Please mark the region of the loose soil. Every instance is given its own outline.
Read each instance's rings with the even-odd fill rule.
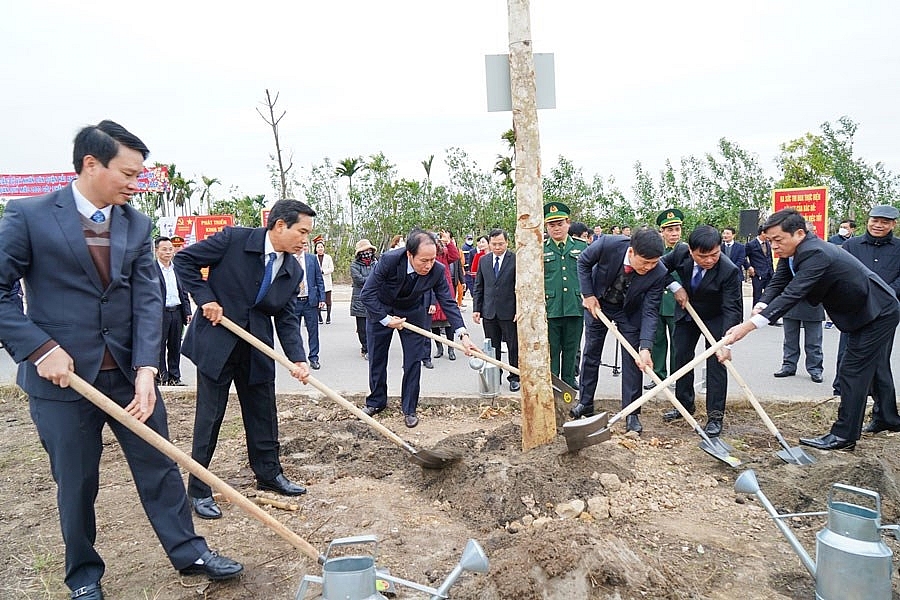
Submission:
[[[269,507],[265,510],[323,552],[334,538],[366,534],[377,535],[377,566],[409,580],[437,588],[456,564],[469,537],[479,541],[490,560],[489,574],[464,574],[450,592],[453,599],[505,600],[620,599],[806,599],[814,597],[814,583],[756,499],[734,493],[734,479],[746,467],[756,471],[763,491],[780,512],[824,511],[829,486],[837,481],[881,492],[884,523],[900,522],[900,499],[895,472],[900,464],[900,438],[891,433],[865,437],[854,452],[809,452],[818,462],[802,467],[783,463],[774,453],[781,448],[747,406],[729,406],[724,438],[746,464],[734,470],[699,449],[699,438],[682,422],[664,426],[659,415],[668,406],[661,401],[644,408],[644,435],[632,438],[618,424],[610,441],[568,454],[564,438],[523,454],[519,415],[515,406],[442,406],[422,409],[420,427],[407,431],[396,412],[381,413],[378,419],[417,447],[459,452],[463,459],[443,471],[424,470],[408,462],[406,453],[323,398],[294,397],[279,398],[282,459],[288,477],[306,484],[310,493],[296,500],[296,512]],[[235,581],[212,583],[200,577],[180,577],[169,564],[142,511],[117,441],[106,429],[98,501],[98,548],[108,564],[103,586],[109,599],[293,599],[304,574],[321,575],[321,567],[236,507],[223,500],[224,519],[194,523],[216,550],[245,563],[245,574]],[[3,544],[0,598],[63,599],[69,595],[62,581],[64,555],[49,465],[29,417],[26,398],[13,388],[0,389],[0,416],[5,430],[0,438],[0,538]],[[237,402],[231,402],[211,470],[247,495],[255,495]],[[837,401],[769,406],[770,414],[792,444],[799,435],[823,433],[835,416]],[[193,416],[191,394],[166,396],[172,442],[189,453]],[[814,534],[825,525],[820,517],[797,517],[788,522],[814,557]],[[400,587],[400,598],[426,598],[422,593]],[[603,407],[615,413],[615,401],[606,401]]]

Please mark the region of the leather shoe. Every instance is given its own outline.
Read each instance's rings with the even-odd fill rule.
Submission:
[[[373,416],[385,410],[385,407],[376,407],[366,406],[362,408],[363,412],[369,416]]]
[[[448,348],[447,352],[449,361],[454,361],[456,360],[456,356],[455,351],[453,348]]]
[[[510,381],[509,384],[509,388],[511,392],[515,392],[520,390],[521,384],[520,386],[520,382],[516,381]]]
[[[853,450],[856,444],[856,440],[842,439],[830,433],[824,435],[816,438],[800,438],[800,444],[823,450]]]
[[[443,344],[439,343],[437,343],[437,348],[435,354],[432,356],[435,358],[440,358],[443,356],[444,352],[443,348]]]
[[[626,416],[626,432],[630,432],[633,431],[639,434],[642,432],[643,428],[638,415],[634,414]]]
[[[297,496],[305,494],[308,491],[304,487],[294,483],[287,479],[282,472],[271,481],[257,480],[257,489],[275,492],[287,496]]]
[[[204,564],[193,564],[179,571],[181,575],[205,575],[211,580],[225,580],[238,576],[243,570],[243,565],[229,558],[222,556],[211,550],[207,550],[200,558]]]
[[[321,367],[320,363],[317,361],[311,361],[309,365],[311,369],[315,370],[319,370]]]
[[[407,428],[413,428],[417,426],[419,422],[418,417],[414,414],[404,415],[404,422]]]
[[[427,359],[423,360],[423,366],[428,369],[432,369],[435,367],[434,366],[431,359]]]
[[[709,419],[706,424],[704,428],[705,433],[710,437],[716,437],[720,435],[722,431],[723,427],[723,423],[722,419]]]
[[[99,582],[73,590],[71,596],[72,599],[85,600],[101,600],[105,599]]]
[[[191,497],[190,500],[194,511],[201,519],[218,519],[222,517],[222,513],[213,496],[208,497],[197,498]]]
[[[594,415],[594,408],[592,404],[590,405],[579,403],[570,410],[570,414],[574,419],[578,419],[582,417],[590,417]]]
[[[875,420],[871,420],[862,430],[863,433],[870,433],[874,434],[879,433],[883,431],[889,431],[896,432],[900,431],[900,426],[896,427],[890,426],[881,422],[876,422]]]
[[[824,380],[822,375],[820,374],[811,374],[810,377],[813,382],[818,384],[823,383]]]
[[[643,386],[643,389],[648,391],[654,389],[656,386],[656,384],[651,382]]]
[[[683,418],[681,414],[678,410],[673,408],[663,413],[662,417],[663,421],[667,423],[675,421]],[[694,414],[695,410],[694,408],[688,408],[687,412],[692,415]]]
[[[783,368],[779,371],[773,374],[774,377],[779,378],[783,378],[793,376],[795,375],[795,372]]]

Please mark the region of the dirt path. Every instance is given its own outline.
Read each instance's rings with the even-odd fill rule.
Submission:
[[[854,453],[814,453],[819,462],[806,468],[784,464],[774,454],[779,448],[752,411],[729,409],[725,437],[746,464],[734,470],[698,449],[698,438],[683,424],[664,426],[658,418],[664,404],[652,405],[643,415],[645,431],[640,439],[624,436],[618,428],[611,441],[569,455],[562,440],[522,455],[518,415],[513,411],[493,411],[449,406],[424,410],[420,427],[407,431],[396,412],[379,419],[416,447],[457,450],[465,459],[446,470],[425,471],[408,463],[404,452],[337,409],[299,397],[279,400],[283,461],[289,477],[306,482],[310,493],[299,500],[299,511],[267,510],[322,552],[333,538],[371,533],[379,537],[377,565],[419,583],[438,586],[457,562],[468,538],[480,541],[492,563],[488,575],[464,575],[450,593],[456,599],[800,599],[814,596],[814,584],[757,501],[734,493],[733,481],[744,467],[756,469],[764,492],[781,512],[824,510],[828,485],[837,481],[877,490],[883,495],[885,524],[900,521],[900,499],[895,476],[900,438],[883,434],[865,438]],[[292,599],[304,573],[321,574],[319,567],[232,505],[223,504],[224,520],[195,522],[216,549],[245,563],[246,573],[237,581],[211,584],[199,578],[181,578],[171,569],[144,516],[115,439],[107,431],[98,504],[98,546],[108,565],[103,584],[109,598],[210,599]],[[0,598],[64,599],[63,552],[55,505],[55,489],[23,397],[7,388],[0,403],[4,432],[0,439],[0,537],[4,545]],[[238,409],[231,403],[212,470],[236,488],[254,495]],[[836,404],[771,406],[771,413],[788,439],[828,428]],[[193,410],[192,398],[171,396],[166,398],[173,443],[189,452]],[[809,550],[814,551],[814,534],[825,522],[805,517],[791,523]],[[404,588],[401,598],[425,597]]]

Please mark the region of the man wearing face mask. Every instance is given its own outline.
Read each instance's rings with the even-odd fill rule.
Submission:
[[[839,246],[854,236],[856,227],[856,222],[848,219],[841,222],[837,233],[829,238],[828,242]]]

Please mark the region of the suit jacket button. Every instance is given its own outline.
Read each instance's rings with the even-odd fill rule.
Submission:
[[[109,333],[109,328],[104,327],[101,331],[102,334],[104,335],[108,335]]]
[[[101,298],[101,303],[104,304],[108,303],[109,301],[108,297],[105,296]]]

